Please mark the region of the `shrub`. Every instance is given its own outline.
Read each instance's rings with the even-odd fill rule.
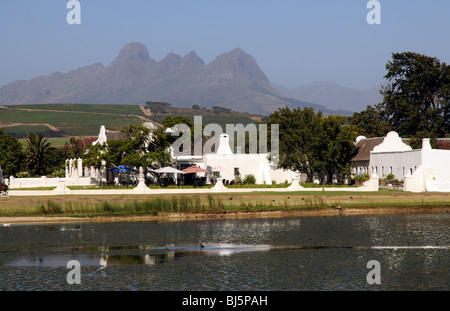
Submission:
[[[385,179],[387,181],[397,181],[397,180],[393,174],[391,173],[392,174],[388,174]]]
[[[355,180],[358,181],[362,182],[366,181],[370,179],[370,177],[368,173],[364,173],[362,176],[358,175],[355,176]]]
[[[247,174],[243,182],[245,184],[255,184],[256,182],[256,180],[253,174],[249,174],[248,176]]]

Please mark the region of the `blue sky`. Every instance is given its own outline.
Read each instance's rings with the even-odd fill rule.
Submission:
[[[81,5],[81,25],[69,25],[66,21],[68,0],[0,0],[0,86],[19,79],[26,80],[57,71],[66,72],[98,61],[106,66],[114,59],[125,44],[135,41],[143,43],[149,50],[151,59],[160,60],[171,51],[182,56],[194,50],[207,64],[217,56],[238,47],[251,54],[271,81],[290,88],[316,81],[333,81],[344,86],[362,89],[373,87],[384,81],[385,65],[391,58],[391,52],[414,51],[439,58],[443,62],[450,63],[450,0],[381,0],[381,25],[369,25],[365,19],[370,10],[366,8],[368,0],[160,0],[78,0]]]

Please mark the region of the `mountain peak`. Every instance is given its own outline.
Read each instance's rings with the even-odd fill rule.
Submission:
[[[170,52],[159,62],[164,63],[177,64],[181,59],[182,58],[178,55],[172,52]]]
[[[221,54],[213,61],[207,65],[207,71],[213,73],[213,76],[208,76],[209,84],[219,84],[231,82],[239,84],[243,83],[247,83],[251,80],[253,84],[260,84],[270,88],[270,83],[268,79],[257,64],[256,60],[250,55],[238,47],[229,52]]]
[[[184,64],[191,64],[204,66],[204,61],[197,55],[195,51],[191,51],[183,57],[182,60]]]
[[[237,47],[233,49],[229,52],[228,53],[228,54],[241,55],[248,55],[245,51],[238,47]]]
[[[216,60],[226,59],[229,60],[239,60],[252,62],[256,64],[256,60],[249,54],[240,48],[235,48],[230,51],[222,54],[217,57]]]
[[[121,50],[118,56],[112,63],[112,65],[116,64],[127,63],[146,63],[150,61],[149,51],[142,43],[136,42],[131,42],[133,43],[126,44]]]

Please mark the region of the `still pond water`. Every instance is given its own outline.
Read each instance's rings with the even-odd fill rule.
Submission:
[[[244,290],[276,290],[280,291],[315,290],[450,290],[449,270],[450,264],[450,214],[391,215],[229,220],[215,220],[176,222],[96,223],[36,225],[12,225],[8,227],[0,227],[0,290]],[[65,266],[71,260],[77,260],[80,264],[81,285],[67,284],[67,274],[73,270]],[[373,259],[380,263],[381,284],[368,284],[367,276],[373,269],[367,267],[367,263]]]

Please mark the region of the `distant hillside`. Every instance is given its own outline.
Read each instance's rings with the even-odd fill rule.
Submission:
[[[288,97],[291,97],[301,101],[312,102],[326,107],[331,110],[345,110],[353,112],[359,112],[365,109],[369,105],[373,106],[381,102],[383,98],[379,92],[381,88],[381,85],[365,90],[361,90],[340,86],[333,82],[314,82],[307,85],[295,87],[292,90],[276,84],[271,85],[279,92]]]
[[[133,105],[104,105],[82,104],[43,104],[39,105],[26,105],[0,106],[0,128],[4,128],[7,133],[15,133],[17,137],[25,137],[27,132],[43,132],[48,137],[93,136],[98,135],[100,126],[104,125],[109,129],[117,129],[128,124],[141,124],[148,122],[161,123],[166,116],[185,116],[193,121],[195,116],[202,116],[203,124],[214,123],[221,125],[224,130],[227,123],[238,124],[250,124],[260,120],[263,116],[218,109],[199,109],[172,107],[168,107],[162,112],[155,113],[141,106]]]
[[[151,59],[148,49],[140,43],[134,42],[124,46],[117,57],[107,66],[97,63],[64,73],[56,72],[47,76],[42,76],[26,81],[15,81],[0,88],[0,105],[22,105],[48,103],[86,103],[91,104],[142,105],[147,101],[165,101],[179,107],[191,107],[196,104],[203,107],[223,106],[237,111],[263,114],[267,115],[281,107],[311,107],[322,110],[326,114],[336,114],[340,112],[320,105],[310,103],[288,97],[275,90],[252,56],[238,48],[218,56],[215,60],[206,65],[200,57],[193,51],[182,57],[171,52],[159,62]]]

